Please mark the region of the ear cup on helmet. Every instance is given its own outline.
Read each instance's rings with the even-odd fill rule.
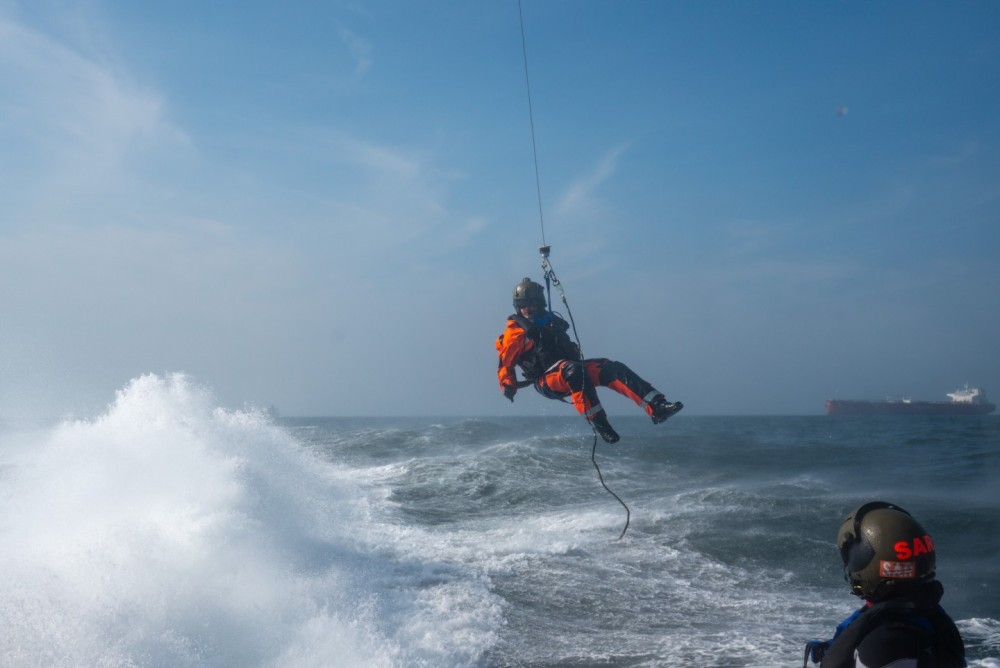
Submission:
[[[860,539],[853,542],[846,546],[846,554],[842,556],[846,573],[857,572],[863,569],[875,556],[876,550],[866,538],[862,536]]]

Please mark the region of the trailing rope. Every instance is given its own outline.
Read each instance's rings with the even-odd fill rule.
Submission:
[[[531,138],[542,245],[538,248],[542,258],[541,265],[545,279],[548,304],[552,304],[550,287],[555,286],[566,309],[580,357],[583,359],[582,347],[568,301],[562,286],[549,260],[551,248],[546,243],[537,147],[526,46],[522,0],[518,0],[523,62],[526,87]],[[626,513],[626,521],[618,540],[622,539],[628,528],[630,521],[630,510],[623,500],[613,491],[606,484],[596,458],[598,435],[596,428],[591,424],[594,438],[591,459],[596,470],[602,487],[622,505]],[[589,383],[585,373],[584,382]]]
[[[594,436],[591,459],[598,474],[601,484],[607,492],[613,496],[624,508],[626,512],[626,522],[617,540],[621,540],[627,531],[630,521],[630,510],[623,500],[613,491],[607,486],[604,480],[599,467],[596,461],[596,452],[598,437],[596,430],[594,430]]]

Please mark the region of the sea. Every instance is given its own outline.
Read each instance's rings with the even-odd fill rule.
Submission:
[[[656,427],[637,410],[617,410],[610,418],[622,437],[617,445],[596,442],[586,422],[554,401],[552,416],[404,418],[282,417],[254,407],[221,407],[210,391],[180,373],[137,377],[118,391],[104,411],[43,426],[0,428],[0,666],[23,668],[301,668],[679,666],[705,668],[802,666],[806,640],[829,638],[838,623],[860,605],[844,581],[834,537],[845,514],[864,501],[888,500],[909,510],[935,538],[944,605],[964,636],[970,665],[1000,668],[1000,420],[997,416],[927,419],[679,415]]]

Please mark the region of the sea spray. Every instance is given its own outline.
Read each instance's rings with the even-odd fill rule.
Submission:
[[[146,376],[129,383],[101,416],[40,433],[0,433],[0,666],[418,667],[587,666],[599,665],[753,667],[800,665],[805,639],[824,637],[859,604],[842,581],[833,533],[846,510],[876,497],[902,504],[921,518],[934,535],[946,606],[964,635],[971,666],[998,668],[997,477],[1000,471],[1000,419],[838,420],[826,417],[677,417],[664,428],[641,417],[617,419],[623,442],[597,451],[603,469],[633,507],[633,525],[619,542],[620,513],[597,483],[589,456],[592,435],[572,413],[563,418],[270,418],[263,412],[217,408],[209,392],[181,376]],[[874,466],[879,452],[907,466]]]
[[[2,666],[269,666],[392,665],[394,648],[372,617],[372,593],[359,586],[354,574],[366,564],[335,528],[349,523],[354,491],[259,412],[216,409],[209,394],[183,375],[142,375],[120,391],[106,413],[92,420],[66,423],[8,450],[0,500],[0,659]],[[339,516],[341,523],[325,521],[332,512]]]

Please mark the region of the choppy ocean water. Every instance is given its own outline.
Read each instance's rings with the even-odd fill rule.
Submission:
[[[883,498],[908,508],[934,535],[946,609],[960,625],[972,666],[1000,666],[1000,417],[923,419],[677,416],[659,427],[636,415],[611,416],[623,440],[613,447],[599,442],[595,455],[607,483],[628,505],[632,514],[624,538],[625,509],[602,488],[591,460],[592,433],[568,406],[566,416],[540,418],[418,419],[269,418],[263,411],[220,409],[209,393],[180,376],[144,376],[124,387],[104,414],[43,429],[0,431],[0,666],[217,667],[700,666],[801,666],[804,641],[825,636],[858,605],[842,578],[833,540],[843,514],[861,502]]]

